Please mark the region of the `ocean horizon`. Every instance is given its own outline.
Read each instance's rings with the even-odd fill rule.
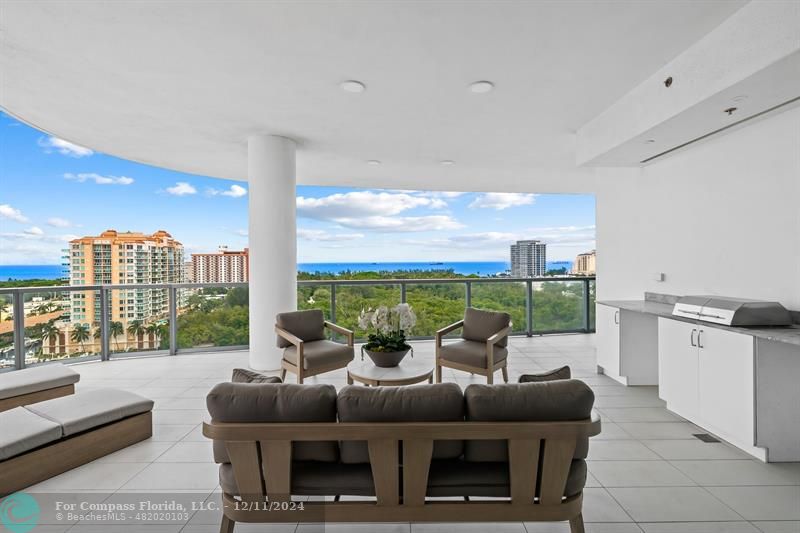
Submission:
[[[315,273],[338,274],[342,272],[355,272],[413,270],[452,270],[455,274],[468,275],[477,275],[483,277],[493,276],[510,269],[510,262],[500,261],[466,262],[440,261],[420,261],[416,262],[364,262],[298,263],[298,272]],[[38,279],[57,279],[66,278],[65,267],[58,265],[0,265],[0,281]],[[573,261],[547,261],[547,269],[571,268]]]

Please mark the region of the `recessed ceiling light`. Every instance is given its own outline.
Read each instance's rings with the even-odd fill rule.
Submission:
[[[366,91],[366,85],[360,81],[354,80],[348,80],[341,83],[340,86],[344,91],[354,93],[360,93]]]
[[[451,160],[444,160],[440,161],[440,164],[444,166],[450,166],[455,165],[455,161]]]
[[[742,102],[748,99],[748,96],[746,95],[740,95],[733,98],[732,101],[737,102]]]
[[[469,85],[470,91],[474,93],[487,93],[493,90],[494,86],[493,82],[482,80],[484,81],[477,81]]]
[[[376,165],[381,165],[381,161],[377,160],[368,160],[366,163],[369,165],[378,166]]]

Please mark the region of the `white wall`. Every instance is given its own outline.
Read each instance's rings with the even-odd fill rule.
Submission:
[[[794,108],[700,143],[643,168],[598,170],[597,211],[598,265],[598,298],[603,299],[641,298],[644,291],[678,294],[715,294],[778,300],[791,309],[800,310],[800,108]],[[655,272],[665,272],[666,282],[655,282],[652,277]]]

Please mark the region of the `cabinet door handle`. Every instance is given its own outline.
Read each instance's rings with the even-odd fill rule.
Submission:
[[[697,344],[699,348],[704,348],[703,344],[701,342],[701,334],[705,331],[701,329],[701,330],[698,331],[697,340]]]
[[[615,311],[614,319],[614,323],[617,324],[619,324],[619,310]]]
[[[690,340],[691,346],[696,347],[697,345],[695,342],[695,334],[697,331],[696,329],[692,329],[690,336]]]

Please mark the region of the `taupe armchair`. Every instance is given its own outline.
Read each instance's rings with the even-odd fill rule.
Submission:
[[[504,381],[508,383],[507,360],[508,353],[507,346],[508,336],[512,329],[509,313],[485,311],[472,308],[466,308],[464,319],[437,331],[435,337],[436,363],[436,383],[442,383],[441,368],[446,367],[486,376],[488,385],[493,383],[493,376],[496,371],[501,369]],[[443,345],[442,340],[445,335],[460,328],[462,329],[461,340]]]
[[[354,332],[325,320],[321,310],[307,310],[277,314],[275,327],[278,348],[285,348],[281,364],[281,379],[285,380],[287,371],[297,374],[297,383],[303,383],[305,378],[346,367],[354,358]],[[327,340],[325,334],[325,328],[347,337],[347,345]]]

